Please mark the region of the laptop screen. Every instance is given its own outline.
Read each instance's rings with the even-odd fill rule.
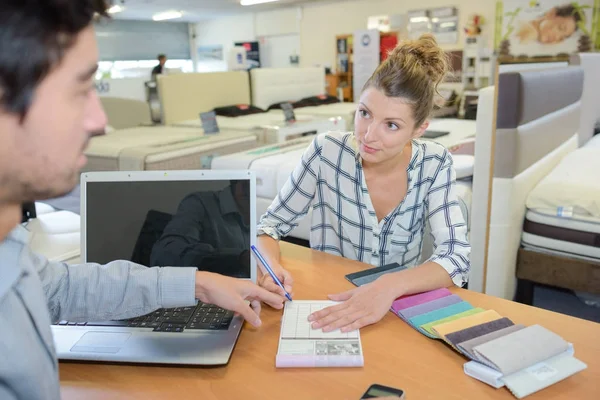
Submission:
[[[116,182],[91,180],[86,183],[85,238],[85,256],[87,262],[108,263],[115,260],[127,260],[147,266],[193,266],[201,270],[241,278],[251,278],[251,257],[250,253],[251,237],[251,208],[255,206],[250,197],[250,179],[236,180],[186,180],[120,181]]]

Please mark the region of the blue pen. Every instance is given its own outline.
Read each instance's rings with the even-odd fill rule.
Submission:
[[[251,244],[251,249],[260,262],[261,262],[271,276],[275,283],[284,291],[286,298],[290,301],[292,301],[292,299],[288,292],[285,289],[281,282],[271,268],[255,246]]]

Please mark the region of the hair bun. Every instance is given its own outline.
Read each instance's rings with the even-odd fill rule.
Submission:
[[[417,40],[403,41],[390,53],[390,56],[403,64],[408,63],[417,63],[423,69],[436,85],[440,83],[445,77],[448,71],[448,58],[445,52],[439,46],[435,38],[432,34],[423,34]]]

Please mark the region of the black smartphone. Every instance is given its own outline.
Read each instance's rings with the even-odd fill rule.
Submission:
[[[426,130],[423,135],[424,138],[428,138],[431,139],[443,136],[450,134],[450,132],[448,131],[442,131],[430,130]]]
[[[372,268],[354,273],[352,273],[345,275],[345,278],[352,283],[357,286],[361,286],[368,283],[371,283],[382,275],[386,273],[391,273],[406,269],[407,267],[401,266],[397,263],[393,263],[378,267]]]
[[[378,384],[372,384],[368,389],[361,398],[361,400],[365,399],[385,397],[393,397],[401,399],[404,399],[404,392],[403,390],[390,387]]]

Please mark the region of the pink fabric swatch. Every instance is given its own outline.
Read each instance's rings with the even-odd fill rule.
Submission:
[[[391,307],[393,311],[397,313],[399,311],[407,308],[412,307],[438,299],[444,297],[451,295],[451,292],[446,288],[442,288],[431,291],[420,293],[412,295],[401,297],[395,300]]]

